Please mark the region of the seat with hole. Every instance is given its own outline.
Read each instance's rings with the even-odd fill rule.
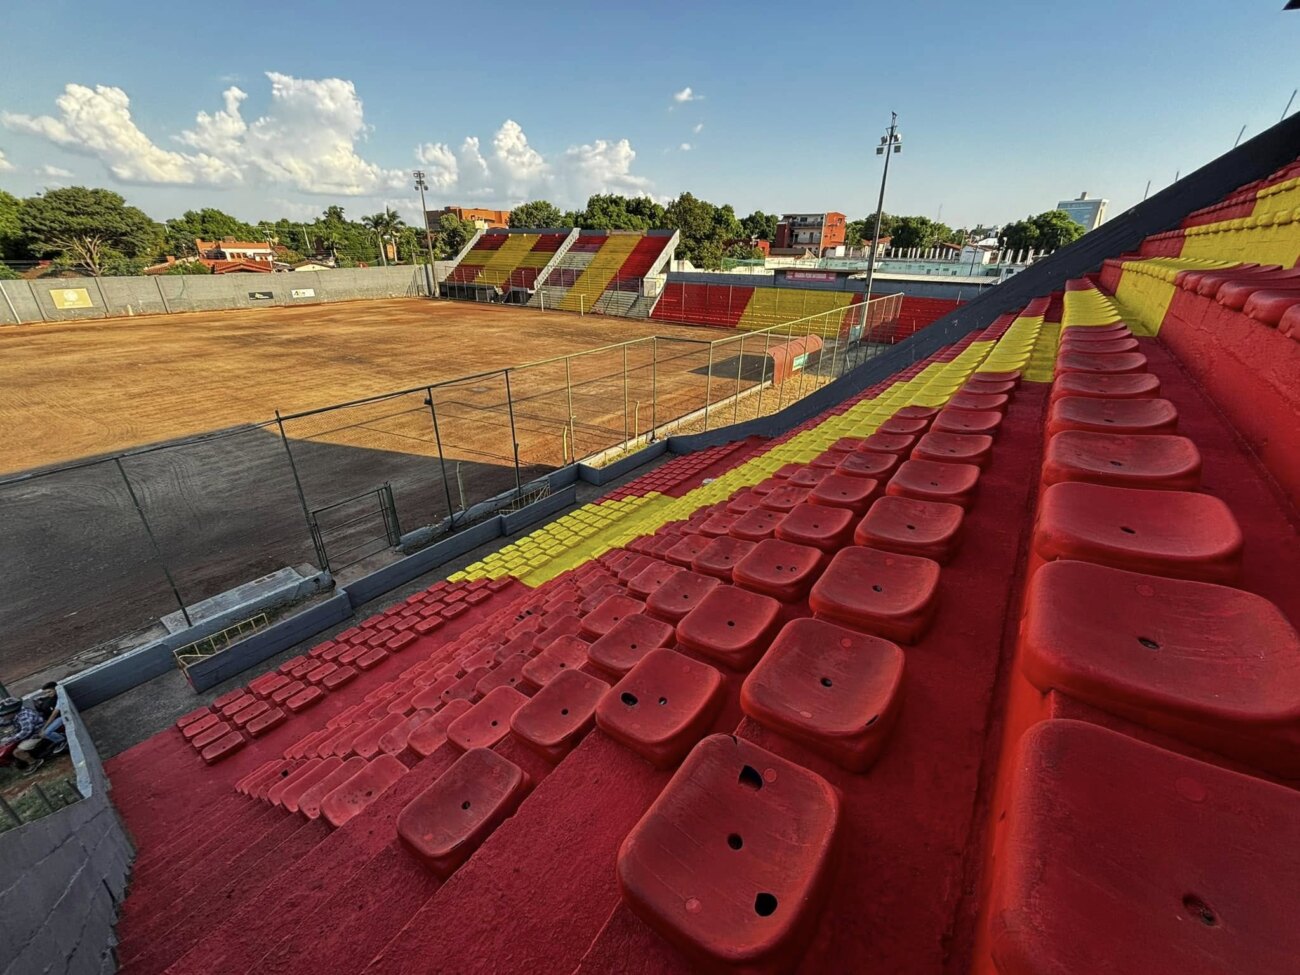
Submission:
[[[738,519],[744,515],[724,510],[712,512],[700,525],[700,534],[710,537],[714,537],[727,534]]]
[[[596,705],[596,723],[602,732],[659,768],[668,768],[678,764],[695,743],[706,734],[722,703],[723,676],[713,667],[667,649],[655,649],[647,653]]]
[[[1010,399],[1006,394],[998,393],[983,393],[958,391],[948,400],[948,408],[967,410],[975,412],[994,412],[1005,413]]]
[[[400,713],[390,713],[374,721],[358,736],[351,743],[351,749],[358,755],[367,759],[376,757],[380,751],[380,741],[385,734],[402,724],[405,720],[405,715]]]
[[[665,552],[665,560],[681,567],[690,567],[693,560],[709,544],[710,538],[700,535],[686,535]]]
[[[1028,680],[1044,692],[1055,690],[1088,704],[1286,778],[1300,776],[1300,637],[1274,604],[1249,592],[1201,582],[1170,579],[1074,561],[1058,561],[1039,568],[1030,582],[1021,634],[1021,667]]]
[[[567,670],[554,678],[511,717],[510,731],[533,751],[552,763],[559,762],[593,728],[596,704],[610,688],[605,681],[577,670]]]
[[[1066,373],[1056,377],[1052,387],[1051,400],[1055,401],[1067,396],[1112,399],[1138,399],[1158,396],[1161,388],[1160,379],[1152,373],[1137,373],[1108,375],[1083,373]]]
[[[586,663],[589,644],[576,636],[572,635],[565,635],[553,643],[544,651],[524,665],[521,674],[524,681],[534,687],[543,687],[551,680],[566,670],[576,670]]]
[[[321,814],[321,805],[326,796],[366,767],[367,759],[355,755],[338,765],[304,791],[298,798],[298,811],[309,819],[318,819]]]
[[[784,486],[777,488],[765,496],[761,503],[761,508],[781,513],[787,512],[796,505],[806,500],[809,494],[809,488],[799,486],[788,481]]]
[[[1076,559],[1139,572],[1232,585],[1239,576],[1244,538],[1233,514],[1221,500],[1206,494],[1172,491],[1153,491],[1063,481],[1046,488],[1042,495],[1033,541],[1035,553],[1044,560]]]
[[[386,733],[379,741],[381,755],[399,756],[406,750],[410,734],[425,721],[435,713],[432,709],[416,711],[412,714],[405,716],[405,720],[395,728]]]
[[[1057,720],[1041,722],[1023,735],[1013,767],[1017,771],[1007,806],[987,929],[993,968],[1002,975],[1040,975],[1063,972],[1276,973],[1294,970],[1300,954],[1300,930],[1294,922],[1294,896],[1278,896],[1278,882],[1300,875],[1300,796],[1292,790],[1188,758],[1087,723]]]
[[[774,530],[775,537],[783,541],[814,547],[829,552],[836,551],[846,543],[851,536],[855,515],[850,509],[806,503],[796,507],[779,522]]]
[[[675,637],[672,624],[645,614],[632,614],[621,621],[607,633],[592,643],[586,650],[587,658],[598,669],[619,678],[633,667],[649,650],[670,645]]]
[[[746,741],[731,736],[716,735],[701,741],[624,841],[617,856],[617,877],[622,898],[638,917],[692,961],[691,970],[760,972],[793,971],[815,929],[817,914],[829,892],[836,837],[842,814],[838,791],[818,775]]]
[[[694,572],[715,577],[726,582],[731,582],[734,567],[755,545],[755,541],[727,536],[710,539],[708,545],[697,554],[690,567]]]
[[[653,564],[649,565],[628,582],[628,590],[631,595],[639,599],[645,599],[665,581],[677,572],[682,571],[682,567],[669,562],[656,560]]]
[[[1043,482],[1050,485],[1062,481],[1080,481],[1097,484],[1165,490],[1192,490],[1200,483],[1201,457],[1194,443],[1186,437],[1163,434],[1130,434],[1068,430],[1052,436],[1048,443],[1043,464]]]
[[[515,764],[486,748],[477,748],[464,753],[427,789],[405,806],[397,818],[396,829],[401,842],[437,875],[445,879],[467,860],[499,825],[513,813],[530,789],[529,776]]]
[[[900,416],[896,414],[881,423],[877,429],[878,433],[890,435],[911,435],[918,436],[926,431],[932,421],[932,417],[912,416]]]
[[[971,434],[959,434],[943,432],[932,432],[923,436],[911,454],[912,459],[941,462],[973,464],[981,468],[985,467],[991,459],[993,440],[992,436]]]
[[[764,538],[771,537],[777,525],[784,516],[785,512],[766,508],[758,508],[744,514],[732,527],[730,535],[735,538],[751,541],[759,541]]]
[[[829,456],[821,455],[826,458],[827,463],[821,466],[808,466],[793,474],[788,480],[789,484],[798,487],[814,488],[832,472],[845,455],[841,452],[834,452],[828,451]]]
[[[447,730],[449,725],[472,707],[469,701],[464,699],[456,699],[444,705],[439,711],[419,725],[408,735],[407,747],[422,757],[427,757],[447,742]]]
[[[477,700],[480,696],[477,690],[477,683],[490,672],[490,668],[486,666],[480,666],[469,670],[450,687],[443,692],[443,699],[445,703],[457,699],[464,699],[472,702]]]
[[[735,584],[787,603],[797,602],[805,598],[824,565],[825,554],[816,547],[789,542],[779,539],[769,539],[761,542],[737,565],[733,576]]]
[[[904,462],[889,483],[886,490],[888,495],[955,504],[967,509],[973,501],[980,474],[980,468],[973,464],[941,462],[926,460],[909,460]]]
[[[384,753],[326,796],[321,802],[321,815],[333,826],[340,827],[364,810],[407,772],[406,766],[395,757]]]
[[[866,437],[860,450],[901,456],[906,456],[911,450],[917,439],[916,435],[885,432],[879,430]]]
[[[862,515],[881,492],[881,485],[878,480],[841,474],[832,474],[810,491],[807,499],[809,503],[830,507],[844,508],[858,515]]]
[[[927,628],[937,605],[937,589],[940,570],[939,564],[929,559],[851,545],[838,552],[810,592],[809,604],[817,616],[902,643],[915,643]]]
[[[777,624],[782,605],[772,597],[735,586],[721,585],[708,592],[697,607],[676,624],[677,645],[717,661],[734,670],[748,670],[766,650]]]
[[[979,374],[974,374],[961,388],[962,392],[990,395],[1001,394],[1011,396],[1015,390],[1016,382],[1008,380],[991,380],[984,378]]]
[[[853,537],[855,544],[930,559],[942,565],[950,560],[959,547],[964,511],[960,506],[942,502],[927,501],[888,495],[877,500],[856,528]]]
[[[1177,429],[1178,411],[1168,399],[1147,397],[1133,399],[1078,396],[1062,396],[1052,403],[1048,421],[1048,437],[1069,430],[1077,430],[1126,434],[1171,434]]]
[[[885,745],[900,709],[905,655],[893,642],[816,619],[797,619],[786,625],[742,685],[740,700],[743,711],[760,724],[802,744],[848,770],[861,773],[874,764]]]
[[[882,480],[887,480],[902,459],[899,455],[866,450],[862,450],[845,454],[836,469],[836,473],[844,475]]]
[[[509,732],[510,716],[527,702],[528,698],[512,687],[500,686],[491,691],[480,701],[447,726],[447,740],[455,747],[463,751],[483,747],[492,747]]]
[[[1143,373],[1147,371],[1147,361],[1145,356],[1138,352],[1097,354],[1066,351],[1059,354],[1056,361],[1056,372],[1058,376],[1066,373],[1077,372],[1095,374],[1114,374]]]
[[[659,619],[675,624],[694,608],[710,590],[721,584],[718,578],[683,569],[652,594],[645,604],[645,608],[649,614]]]
[[[938,432],[994,436],[1003,419],[1003,414],[995,411],[976,411],[953,408],[945,408],[936,418],[931,428],[932,432]]]
[[[625,595],[613,595],[606,599],[582,620],[582,632],[591,638],[597,638],[607,632],[622,619],[645,609],[646,604],[641,601]]]
[[[524,668],[533,658],[523,654],[516,654],[504,660],[480,679],[476,685],[476,691],[481,697],[490,693],[498,687],[518,687],[523,681],[522,673]]]
[[[309,759],[297,768],[294,773],[272,786],[266,794],[266,801],[272,804],[281,806],[288,811],[294,813],[298,811],[298,801],[306,791],[343,764],[343,759],[334,756],[324,759]]]
[[[416,710],[424,709],[435,710],[443,703],[443,693],[457,682],[458,678],[453,675],[449,674],[435,680],[420,691],[411,701]]]

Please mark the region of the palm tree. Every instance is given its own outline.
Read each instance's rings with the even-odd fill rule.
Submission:
[[[394,257],[395,263],[400,263],[400,255],[398,249],[398,243],[401,232],[406,226],[402,217],[392,207],[386,207],[381,215],[385,238],[392,240],[394,248]]]
[[[323,213],[323,219],[327,222],[344,222],[344,207],[337,205],[330,205]]]
[[[370,216],[363,217],[361,222],[368,229],[374,232],[378,238],[380,255],[382,265],[387,266],[384,242],[384,234],[386,226],[386,213],[378,213]]]

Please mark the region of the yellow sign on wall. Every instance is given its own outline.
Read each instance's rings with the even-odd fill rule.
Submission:
[[[55,308],[61,310],[94,307],[87,289],[81,288],[71,288],[69,289],[54,289],[50,293]]]

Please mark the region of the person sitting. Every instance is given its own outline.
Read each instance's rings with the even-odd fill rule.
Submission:
[[[12,758],[25,775],[34,772],[44,762],[34,752],[52,740],[41,736],[47,727],[48,721],[36,708],[14,698],[7,698],[0,702],[0,751],[14,745]],[[63,739],[62,733],[55,729],[59,739]]]

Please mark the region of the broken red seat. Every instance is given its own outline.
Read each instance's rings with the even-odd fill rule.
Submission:
[[[587,642],[571,634],[566,634],[550,644],[550,646],[524,665],[521,674],[524,682],[533,687],[543,687],[565,670],[577,670],[586,663],[589,646]]]
[[[644,600],[670,577],[684,568],[669,562],[656,560],[652,565],[646,567],[635,577],[628,582],[628,591],[632,596]]]
[[[1174,491],[1154,491],[1063,481],[1047,488],[1042,495],[1034,536],[1034,551],[1045,561],[1070,558],[1134,571],[1231,585],[1239,577],[1243,543],[1242,534],[1234,516],[1223,502],[1211,495]]]
[[[1088,704],[1286,778],[1300,778],[1300,637],[1274,604],[1252,593],[1201,582],[1170,579],[1079,562],[1059,561],[1042,566],[1031,579],[1021,633],[1021,667],[1028,680],[1044,692],[1056,690]]]
[[[898,553],[928,558],[942,565],[947,563],[959,547],[964,511],[960,506],[942,502],[926,501],[888,495],[877,500],[855,529],[853,539],[856,544]]]
[[[836,473],[850,476],[886,480],[902,460],[901,455],[867,450],[860,450],[845,455],[836,469]]]
[[[297,812],[297,798],[308,788],[342,763],[342,759],[332,758],[323,760],[312,758],[299,765],[291,774],[272,785],[267,791],[265,798],[268,803],[282,806],[292,812]]]
[[[232,727],[228,722],[218,719],[192,736],[190,743],[196,750],[201,750],[219,739],[231,731]]]
[[[742,671],[750,669],[766,650],[777,625],[781,610],[781,603],[769,596],[734,586],[722,585],[710,590],[693,610],[677,623],[676,638],[679,646],[722,663],[734,670]]]
[[[737,564],[733,577],[735,584],[744,588],[784,602],[797,602],[805,597],[821,570],[824,562],[824,553],[818,548],[777,539],[768,539],[757,544],[751,552]]]
[[[751,551],[755,545],[754,541],[726,536],[721,536],[709,540],[707,545],[699,551],[690,566],[691,570],[697,573],[713,576],[727,582],[731,581],[735,564]]]
[[[784,513],[808,499],[809,488],[788,484],[777,488],[765,496],[761,503],[761,508],[780,513]]]
[[[447,738],[450,743],[462,751],[483,747],[490,748],[502,739],[509,731],[511,716],[529,699],[513,687],[501,686],[494,689],[462,715],[451,722],[447,729]]]
[[[407,738],[407,747],[422,757],[427,757],[447,741],[447,729],[450,723],[468,711],[472,706],[468,700],[457,699],[443,705],[443,707],[410,732]]]
[[[477,684],[490,670],[485,665],[469,670],[452,685],[443,692],[442,697],[444,702],[449,702],[456,699],[464,699],[472,702],[478,699],[480,695],[477,690]]]
[[[440,877],[447,878],[471,856],[497,826],[512,814],[529,791],[530,783],[527,775],[515,764],[486,748],[476,748],[464,754],[426,790],[407,804],[398,817],[396,825],[398,836],[408,849]]]
[[[517,688],[523,681],[523,669],[533,658],[523,654],[517,654],[508,658],[491,670],[480,679],[476,685],[476,690],[479,695],[486,696],[499,687],[506,687]]]
[[[1078,352],[1090,354],[1108,354],[1136,352],[1139,348],[1139,342],[1133,337],[1115,337],[1104,341],[1093,339],[1062,341],[1059,348],[1059,352]]]
[[[813,547],[829,552],[838,550],[849,540],[856,514],[847,508],[837,508],[818,504],[806,503],[798,506],[782,519],[774,530],[775,537],[782,541]]]
[[[354,757],[342,762],[327,774],[320,778],[298,797],[298,812],[313,821],[321,816],[321,805],[325,797],[366,767],[367,763],[366,758]]]
[[[596,705],[596,722],[601,731],[658,767],[667,768],[677,764],[709,728],[722,702],[723,682],[721,674],[712,667],[667,649],[655,649],[646,654]]]
[[[865,451],[906,456],[912,449],[917,439],[914,435],[885,432],[879,430],[865,438],[860,450]]]
[[[1147,361],[1145,356],[1136,352],[1127,353],[1099,354],[1066,351],[1059,354],[1056,361],[1056,372],[1058,376],[1066,373],[1077,372],[1092,374],[1116,374],[1143,373],[1147,371]]]
[[[644,607],[651,615],[671,623],[676,623],[694,608],[707,593],[720,584],[718,578],[687,570],[679,570],[647,599]]]
[[[263,798],[272,786],[289,777],[299,765],[297,761],[281,759],[268,761],[237,783],[236,790],[245,795],[256,798]]]
[[[934,432],[923,435],[911,455],[911,459],[940,462],[973,464],[981,468],[985,467],[991,458],[993,438],[986,435],[960,434],[941,432]]]
[[[864,514],[881,491],[881,482],[875,479],[839,474],[832,474],[810,491],[807,501],[812,504],[848,509],[858,515]]]
[[[200,735],[222,722],[220,717],[212,712],[205,713],[181,728],[181,734],[187,741],[191,741]]]
[[[640,661],[649,650],[669,645],[674,640],[674,630],[671,624],[647,615],[638,613],[630,615],[593,643],[586,650],[587,657],[594,666],[616,677],[621,677]]]
[[[744,712],[759,723],[806,746],[852,772],[862,772],[874,764],[886,742],[901,707],[904,654],[894,643],[816,619],[798,619],[787,624],[742,686],[740,701]]]
[[[994,435],[1004,416],[996,411],[974,411],[958,409],[944,409],[936,419],[932,427],[932,433],[951,433],[973,435]]]
[[[771,536],[784,516],[784,512],[765,508],[757,508],[740,517],[732,527],[730,534],[733,537],[756,542]]]
[[[248,741],[238,731],[232,730],[221,737],[202,748],[199,755],[206,764],[214,764],[226,758],[246,745]]]
[[[697,555],[706,548],[710,541],[710,537],[698,535],[687,535],[680,540],[670,549],[665,554],[665,559],[669,562],[688,569]]]
[[[949,398],[947,408],[967,410],[974,412],[992,412],[1005,413],[1009,402],[1009,396],[1000,393],[984,394],[958,391]]]
[[[1163,398],[1147,397],[1134,399],[1063,396],[1052,403],[1048,423],[1048,437],[1064,431],[1073,430],[1127,434],[1169,434],[1175,431],[1178,421],[1178,411],[1171,402]]]
[[[877,429],[877,433],[889,435],[919,435],[927,430],[933,417],[911,416],[900,416],[896,414],[882,422]]]
[[[624,618],[637,613],[646,608],[646,603],[625,595],[615,595],[609,597],[582,620],[582,631],[593,639],[603,635]]]
[[[1034,725],[1021,739],[990,903],[988,930],[992,964],[1001,975],[1037,975],[1049,972],[1275,973],[1294,970],[1300,951],[1300,930],[1294,923],[1295,896],[1280,896],[1279,878],[1294,878],[1300,870],[1300,795],[1290,789],[1212,766],[1088,723],[1055,719]]]
[[[937,605],[937,590],[940,568],[934,560],[851,545],[838,552],[810,592],[809,604],[817,616],[903,643],[916,643],[927,628]]]
[[[321,803],[321,814],[333,827],[340,827],[363,811],[408,772],[406,766],[392,755],[382,754],[326,796]]]
[[[712,970],[756,972],[793,970],[803,954],[832,881],[833,850],[841,816],[841,801],[835,789],[821,777],[742,739],[718,734],[699,743],[625,840],[618,853],[617,875],[622,898],[636,915],[699,966]]]
[[[1161,388],[1159,379],[1154,374],[1142,373],[1107,375],[1080,373],[1066,373],[1057,377],[1053,384],[1051,398],[1053,403],[1063,397],[1088,397],[1110,399],[1136,399],[1158,396]]]
[[[575,669],[569,669],[557,675],[531,699],[514,713],[510,721],[510,731],[533,751],[552,763],[558,762],[593,728],[596,705],[609,689],[609,685],[603,680]]]
[[[972,503],[980,475],[980,468],[973,464],[940,462],[925,460],[908,460],[903,463],[886,488],[887,495],[954,504],[966,508]]]
[[[1165,490],[1188,490],[1196,487],[1200,482],[1201,458],[1195,444],[1185,437],[1159,434],[1131,435],[1072,430],[1059,433],[1049,441],[1044,461],[1043,476],[1046,485],[1066,480]]]

